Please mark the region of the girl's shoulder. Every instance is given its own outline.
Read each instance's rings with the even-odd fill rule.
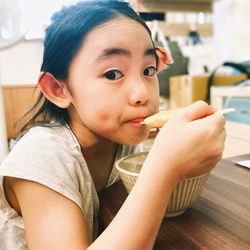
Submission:
[[[42,144],[39,146],[46,146],[45,142],[46,143],[56,145],[54,144],[63,145],[67,145],[67,149],[69,147],[79,147],[79,145],[73,134],[71,130],[67,124],[63,125],[62,125],[58,123],[52,123],[52,124],[41,126],[36,126],[32,128],[23,136],[19,139],[17,139],[17,141],[16,145],[22,144],[33,144],[37,145]]]
[[[38,176],[49,177],[50,179],[54,179],[57,173],[66,179],[66,174],[70,179],[70,176],[74,175],[76,171],[84,167],[84,163],[79,161],[79,145],[76,141],[69,127],[62,125],[56,126],[38,126],[31,129],[21,138],[17,142],[7,156],[1,163],[0,168],[0,175],[7,175],[19,177],[24,177],[28,176],[31,178]]]
[[[76,152],[80,153],[80,146],[75,137],[73,133],[67,124],[63,125],[56,123],[48,125],[32,127],[27,133],[11,142],[11,147],[10,152],[6,158],[7,159],[11,157],[19,157],[23,156],[25,158],[26,154],[35,156],[37,153],[37,156],[43,156],[55,154],[74,155],[72,154]]]
[[[0,176],[11,176],[36,182],[46,186],[64,195],[72,200],[80,206],[81,204],[79,193],[80,180],[84,183],[88,181],[87,168],[86,163],[81,159],[78,147],[79,146],[75,140],[69,127],[61,125],[62,126],[40,126],[34,127],[21,138],[19,140],[4,160],[0,163]]]
[[[90,190],[89,186],[89,176],[86,163],[84,161],[80,156],[78,145],[74,138],[70,129],[68,126],[38,126],[31,129],[21,138],[18,141],[5,159],[0,163],[0,196],[4,194],[2,181],[5,176],[8,176],[31,181],[41,184],[61,194],[74,202],[83,210],[85,209],[83,206],[83,197],[85,193],[79,191],[79,187],[82,186],[86,187],[86,190]],[[5,207],[9,208],[6,202]]]

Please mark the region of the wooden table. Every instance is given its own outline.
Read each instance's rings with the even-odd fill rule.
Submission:
[[[159,250],[164,249],[180,249],[189,250],[203,249],[222,250],[226,249],[245,250],[250,249],[250,169],[234,164],[233,160],[239,160],[250,159],[250,154],[222,160],[212,172],[200,197],[192,207],[186,210],[184,214],[178,217],[165,219],[163,221],[155,243],[154,249]],[[104,226],[107,227],[122,205],[128,195],[122,183],[118,182],[100,194],[100,218]]]

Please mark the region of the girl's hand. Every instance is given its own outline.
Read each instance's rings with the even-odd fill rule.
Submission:
[[[157,157],[161,162],[160,166],[164,166],[164,161],[166,166],[170,166],[173,173],[178,180],[187,177],[195,176],[203,174],[211,170],[221,158],[224,147],[224,143],[226,135],[225,132],[225,120],[223,116],[218,114],[214,114],[215,110],[213,107],[202,101],[199,101],[180,111],[171,119],[165,124],[158,134],[149,154],[150,157]]]

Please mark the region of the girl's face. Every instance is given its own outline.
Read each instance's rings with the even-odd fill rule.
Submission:
[[[124,17],[117,17],[117,18],[107,22],[91,31],[85,39],[81,48],[71,64],[69,71],[68,86],[71,97],[71,101],[72,105],[69,109],[72,124],[80,121],[81,127],[89,131],[94,134],[116,142],[122,144],[137,144],[146,138],[149,132],[146,126],[139,124],[144,118],[157,112],[159,103],[159,92],[156,71],[156,55],[149,35],[143,26],[134,20]]]

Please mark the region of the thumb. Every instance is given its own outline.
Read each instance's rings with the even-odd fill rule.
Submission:
[[[212,106],[207,104],[206,102],[202,101],[198,101],[186,107],[179,113],[179,117],[182,121],[187,122],[189,122],[195,120],[200,119],[204,117],[208,116],[214,113],[217,110]]]

